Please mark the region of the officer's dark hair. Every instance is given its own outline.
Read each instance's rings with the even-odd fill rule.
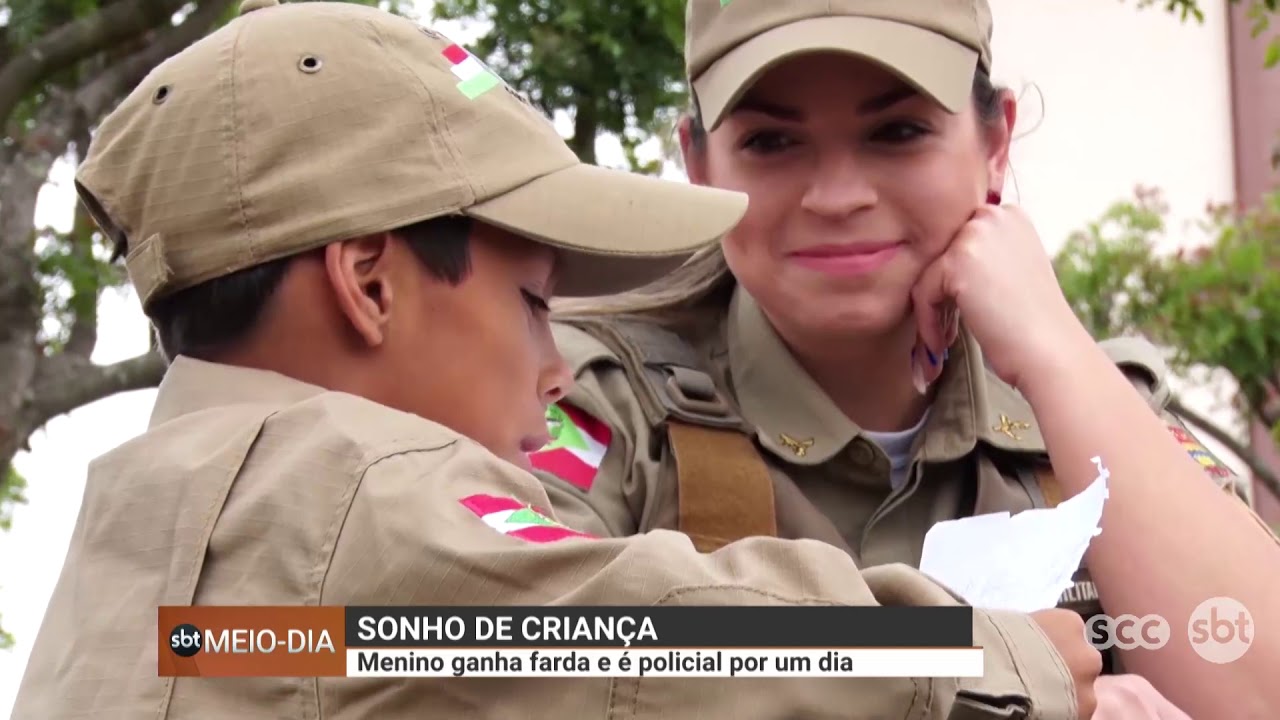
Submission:
[[[290,256],[238,271],[180,291],[156,301],[147,313],[155,328],[161,353],[170,360],[181,355],[203,360],[235,344],[253,328],[267,303],[281,283],[289,264],[295,256]],[[452,285],[460,284],[470,271],[469,241],[472,219],[461,216],[446,216],[416,223],[391,231],[405,241],[432,276]]]

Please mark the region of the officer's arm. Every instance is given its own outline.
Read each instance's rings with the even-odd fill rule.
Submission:
[[[1204,469],[1208,479],[1226,492],[1233,494],[1252,509],[1253,495],[1249,483],[1202,445],[1184,419],[1171,410],[1172,391],[1168,383],[1168,368],[1154,347],[1146,341],[1133,338],[1112,338],[1099,343],[1109,357],[1122,371],[1134,387],[1166,424],[1175,438]]]
[[[648,424],[622,367],[603,344],[574,327],[555,325],[557,344],[574,373],[574,384],[567,396],[548,410],[548,429],[553,438],[552,444],[531,456],[537,478],[543,482],[553,510],[565,521],[594,535],[624,537],[640,533],[649,508],[657,501],[653,489],[661,474],[659,462],[649,459],[651,440]]]
[[[542,484],[463,439],[431,452],[408,452],[382,459],[368,468],[343,521],[320,600],[321,604],[650,605],[955,604],[955,599],[921,574],[906,567],[878,568],[864,575],[844,552],[820,542],[751,538],[708,554],[697,553],[685,535],[662,530],[627,538],[589,538],[566,526],[538,525],[533,516],[511,517],[513,507],[545,508],[549,500]],[[986,648],[986,677],[978,681],[949,678],[755,680],[746,684],[729,679],[597,678],[559,681],[558,715],[601,718],[610,705],[625,701],[634,717],[733,716],[734,712],[755,717],[837,716],[946,718],[961,689],[973,706],[996,709],[993,717],[1013,717],[1072,718],[1075,692],[1058,656],[1036,625],[1024,615],[980,612],[975,614],[975,643]],[[426,682],[321,682],[324,717],[344,720],[376,706],[380,718],[416,717],[423,707],[436,707],[443,716],[454,710],[524,706],[520,694],[533,686],[512,682],[488,684],[450,679],[447,685]]]
[[[1183,425],[1170,423],[1166,412],[1152,412],[1152,396],[1133,391],[1134,366],[1160,367],[1156,350],[1140,340],[1104,343],[1100,353],[1083,339],[1073,350],[1042,359],[1042,366],[1022,380],[1019,389],[1033,407],[1065,496],[1071,496],[1088,486],[1097,474],[1090,457],[1100,457],[1111,475],[1101,534],[1092,543],[1087,554],[1088,567],[1108,614],[1161,615],[1174,627],[1167,645],[1155,652],[1125,652],[1124,669],[1146,676],[1161,692],[1193,715],[1220,712],[1229,705],[1235,717],[1269,716],[1267,708],[1280,702],[1280,686],[1273,681],[1273,669],[1280,660],[1280,634],[1254,633],[1248,653],[1229,664],[1208,663],[1200,654],[1205,648],[1182,629],[1202,602],[1224,595],[1244,604],[1258,629],[1280,619],[1280,606],[1273,601],[1280,589],[1280,543],[1248,507],[1207,480],[1205,451],[1197,441],[1187,441]],[[1119,361],[1122,348],[1132,356],[1128,363]],[[1116,364],[1129,367],[1129,376],[1116,371]]]

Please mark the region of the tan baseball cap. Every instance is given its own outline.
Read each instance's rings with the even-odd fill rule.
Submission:
[[[970,96],[974,73],[979,64],[990,73],[992,20],[987,0],[687,0],[685,66],[706,128],[715,129],[744,93],[767,70],[790,57],[813,51],[846,52],[879,63],[952,112],[959,112]]]
[[[77,175],[77,191],[99,225],[114,240],[127,242],[126,265],[145,307],[164,295],[244,268],[340,240],[392,229],[436,216],[463,214],[557,248],[561,253],[559,295],[591,295],[618,292],[656,279],[729,230],[746,211],[746,195],[640,176],[581,163],[546,118],[467,51],[436,32],[407,19],[369,7],[329,1],[279,5],[275,0],[247,0],[236,19],[160,65],[100,125]]]

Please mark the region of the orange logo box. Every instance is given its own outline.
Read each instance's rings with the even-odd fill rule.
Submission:
[[[213,677],[300,677],[345,676],[347,669],[345,638],[345,611],[344,607],[254,606],[166,606],[158,608],[158,676]]]

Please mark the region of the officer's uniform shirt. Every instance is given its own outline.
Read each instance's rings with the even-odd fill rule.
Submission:
[[[754,431],[754,438],[779,491],[799,490],[776,498],[780,537],[820,539],[844,548],[864,567],[896,562],[918,567],[925,534],[937,522],[987,513],[1020,511],[1054,504],[1037,476],[1050,470],[1048,454],[1031,408],[1021,395],[987,368],[975,339],[964,331],[951,349],[932,404],[910,446],[908,464],[896,474],[875,435],[851,422],[798,364],[751,297],[738,286],[728,308],[704,307],[702,316],[682,321],[682,336],[694,347],[718,386]],[[562,351],[576,371],[575,385],[564,402],[606,424],[611,434],[608,450],[589,484],[573,483],[541,470],[558,514],[595,533],[622,536],[679,526],[673,453],[646,420],[622,364],[611,349],[577,327],[559,325],[555,328]],[[1248,498],[1242,480],[1194,441],[1182,421],[1164,409],[1167,396],[1161,362],[1152,346],[1139,340],[1116,340],[1105,345],[1114,360],[1125,368],[1173,432],[1188,439],[1184,446],[1205,465],[1207,479]]]
[[[982,679],[784,679],[576,678],[572,679],[158,678],[157,605],[779,605],[866,604],[956,605],[958,599],[912,569],[897,565],[860,572],[847,555],[825,543],[750,539],[711,554],[699,554],[685,535],[668,531],[621,539],[587,537],[579,528],[552,526],[537,543],[505,532],[482,519],[486,504],[509,502],[545,509],[550,502],[538,480],[443,426],[353,396],[324,390],[277,374],[178,358],[162,383],[147,432],[93,462],[69,551],[34,647],[12,716],[17,720],[74,718],[263,719],[528,718],[850,717],[945,718],[961,702],[961,717],[1073,718],[1071,679],[1039,628],[1023,614],[976,612],[974,642],[987,649]]]

